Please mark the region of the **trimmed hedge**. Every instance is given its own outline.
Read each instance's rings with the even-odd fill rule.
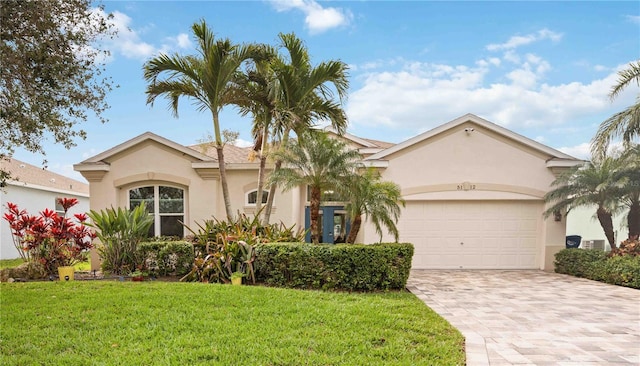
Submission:
[[[555,254],[555,272],[559,273],[572,275],[578,277],[587,277],[588,272],[590,271],[590,267],[593,262],[605,260],[607,255],[605,251],[586,249],[573,248],[569,249],[564,249]]]
[[[640,289],[640,256],[620,256],[608,257],[605,252],[598,250],[570,249],[564,249],[556,254],[555,269],[556,273],[561,273],[617,285]]]
[[[587,278],[611,284],[639,289],[640,289],[640,257],[636,256],[615,256],[602,261],[593,262],[589,268],[588,276]]]
[[[169,241],[163,242],[158,241],[154,242],[144,242],[139,244],[138,251],[143,259],[145,270],[154,275],[164,276],[171,275],[179,276],[188,273],[192,268],[194,261],[194,249],[191,243],[184,241]]]
[[[385,243],[368,245],[356,244],[342,244],[336,245],[326,244],[316,245],[304,243],[271,243],[257,246],[255,268],[257,281],[273,286],[293,288],[357,291],[370,291],[396,289],[404,289],[409,275],[414,248],[412,244]]]

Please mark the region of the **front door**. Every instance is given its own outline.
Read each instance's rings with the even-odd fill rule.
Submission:
[[[349,230],[350,224],[347,219],[346,211],[344,210],[344,206],[321,206],[319,214],[319,225],[322,229],[320,243],[328,243],[332,244],[337,243],[344,243]],[[305,207],[305,229],[310,230],[310,207]],[[311,243],[311,233],[309,231],[306,236],[306,241]]]

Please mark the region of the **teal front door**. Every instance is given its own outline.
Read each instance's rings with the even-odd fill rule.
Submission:
[[[319,214],[319,225],[321,228],[321,234],[320,243],[328,243],[332,244],[337,243],[342,243],[345,241],[350,225],[347,219],[346,211],[344,210],[344,206],[321,206]],[[309,230],[306,236],[306,241],[311,243],[310,222],[310,209],[307,205],[305,209],[305,229]]]

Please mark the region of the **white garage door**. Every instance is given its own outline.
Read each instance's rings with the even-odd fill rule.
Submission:
[[[429,268],[436,269],[530,269],[537,268],[538,246],[541,223],[542,203],[538,201],[426,201],[412,202],[408,201],[398,224],[402,242],[414,243],[415,249],[412,268],[421,269]]]

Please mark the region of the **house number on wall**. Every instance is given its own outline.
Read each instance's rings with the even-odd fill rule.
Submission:
[[[462,183],[457,185],[457,190],[462,191],[474,190],[476,189],[476,185],[469,182],[464,182]]]

